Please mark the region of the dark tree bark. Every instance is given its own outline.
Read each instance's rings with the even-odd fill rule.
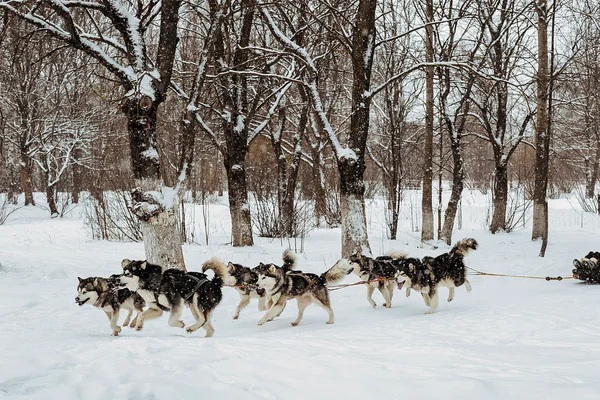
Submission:
[[[434,96],[434,69],[432,65],[425,68],[425,83],[426,87],[425,92],[425,142],[423,172],[422,205],[422,222],[421,241],[433,240],[434,236],[434,224],[432,196],[433,196],[433,146]],[[426,0],[426,21],[429,25],[426,26],[425,42],[426,52],[425,56],[427,63],[432,63],[434,54],[433,47],[433,27],[431,24],[433,21],[433,0]]]
[[[548,180],[549,150],[550,141],[548,129],[548,102],[549,98],[548,91],[549,82],[548,51],[548,17],[547,0],[536,0],[536,7],[538,18],[538,58],[537,81],[537,96],[536,98],[537,108],[535,132],[536,143],[535,176],[535,184],[533,198],[533,219],[532,240],[541,238],[546,242],[548,234],[548,205],[546,200]]]

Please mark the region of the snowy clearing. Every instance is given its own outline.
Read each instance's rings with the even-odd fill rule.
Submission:
[[[392,309],[370,308],[364,287],[353,287],[331,293],[336,322],[326,326],[327,314],[318,306],[310,305],[300,326],[289,326],[296,316],[296,302],[291,302],[279,319],[258,328],[256,324],[262,315],[254,299],[236,322],[231,319],[239,298],[232,288],[224,288],[224,299],[214,312],[215,337],[204,340],[202,330],[191,335],[167,325],[167,317],[147,322],[142,333],[124,327],[120,337],[111,337],[108,321],[99,309],[74,304],[78,276],[106,276],[119,271],[122,258],[143,258],[143,244],[90,241],[76,209],[66,218],[50,219],[46,210],[31,207],[18,210],[0,230],[0,399],[379,399],[597,399],[600,392],[600,310],[600,287],[567,280],[563,282],[472,276],[472,294],[460,287],[452,304],[446,302],[447,289],[441,289],[440,309],[435,315],[423,315],[427,308],[416,291],[409,298],[396,290]],[[550,202],[551,228],[547,258],[538,259],[539,243],[529,241],[530,229],[509,234],[489,235],[477,219],[477,200],[463,206],[465,229],[455,233],[454,238],[475,237],[482,246],[467,258],[467,265],[488,272],[535,275],[570,276],[572,259],[600,249],[597,238],[599,222],[597,216],[568,217],[564,201]],[[277,262],[288,243],[257,238],[254,248],[234,248],[224,245],[229,234],[227,207],[219,204],[211,205],[212,223],[221,230],[211,236],[212,246],[184,246],[188,269],[199,270],[202,262],[213,256],[252,266],[261,261]],[[321,273],[339,258],[340,230],[314,230],[304,242],[305,253],[297,255],[300,270]],[[448,249],[417,249],[417,233],[402,232],[398,241],[382,239],[382,228],[377,225],[375,207],[371,204],[368,220],[371,242],[375,255],[394,247],[415,256],[436,255]],[[186,309],[183,320],[189,324],[194,319]],[[373,299],[380,305],[384,299],[376,292]],[[344,282],[357,281],[352,274]]]

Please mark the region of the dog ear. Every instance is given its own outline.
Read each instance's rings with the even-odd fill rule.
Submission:
[[[228,262],[228,265],[227,265],[229,269],[234,269],[235,267],[235,266],[232,262]]]
[[[269,268],[269,272],[273,273],[273,274],[277,272],[277,269],[275,265],[271,264]]]
[[[410,272],[414,272],[415,268],[414,264],[410,263],[409,266],[409,270]]]
[[[121,263],[122,268],[124,268],[131,263],[131,260],[127,259],[123,259]]]
[[[93,282],[93,284],[95,287],[98,286],[98,278],[95,278]]]
[[[357,251],[356,253],[356,257],[360,260],[362,260],[362,255],[361,251]]]
[[[83,278],[79,277],[77,277],[80,283],[83,281]]]
[[[145,261],[140,265],[141,269],[145,270],[147,265],[147,261]]]

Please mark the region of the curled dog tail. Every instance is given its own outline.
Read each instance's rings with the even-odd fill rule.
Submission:
[[[282,255],[283,264],[283,268],[286,268],[292,270],[296,267],[296,262],[297,258],[296,256],[291,249],[285,249]]]
[[[342,279],[353,271],[353,266],[343,259],[338,261],[335,265],[325,272],[320,276],[325,282],[327,284],[331,284],[336,283]]]
[[[214,276],[211,281],[212,283],[221,287],[223,286],[225,277],[227,276],[227,268],[225,264],[221,261],[215,258],[211,258],[202,265],[202,271],[205,272],[208,270],[212,270],[214,272]]]
[[[468,254],[468,252],[472,250],[476,250],[478,247],[478,243],[475,239],[471,238],[465,238],[456,243],[452,249],[450,253],[452,254],[456,254],[456,253],[464,256]]]
[[[396,250],[390,250],[383,255],[390,257],[395,260],[408,258],[408,256],[406,253]]]

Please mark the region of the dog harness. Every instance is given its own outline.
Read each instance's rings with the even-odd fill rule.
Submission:
[[[192,290],[183,296],[182,296],[186,301],[191,297],[192,297],[195,292],[206,283],[209,281],[207,278],[199,278],[190,274],[187,274],[187,277],[195,281],[196,281],[196,283]]]

